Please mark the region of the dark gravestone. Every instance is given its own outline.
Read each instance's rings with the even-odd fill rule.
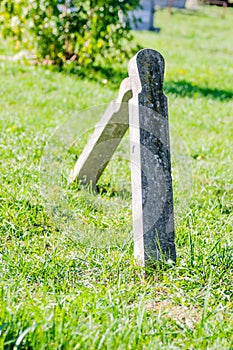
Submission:
[[[147,262],[152,262],[155,260],[167,259],[176,260],[176,254],[174,240],[173,200],[171,170],[169,133],[167,99],[163,92],[164,61],[162,56],[154,50],[146,49],[139,52],[129,63],[129,77],[132,77],[133,98],[129,102],[130,145],[131,150],[132,199],[135,251],[135,256],[143,266]]]
[[[69,181],[77,179],[85,184],[91,184],[94,188],[129,125],[130,131],[130,136],[132,191],[133,224],[134,238],[134,249],[135,257],[142,266],[161,260],[176,260],[176,254],[174,240],[173,200],[170,155],[167,99],[163,93],[164,59],[156,50],[145,49],[138,52],[129,63],[129,77],[122,82],[117,101],[112,101],[76,164]]]

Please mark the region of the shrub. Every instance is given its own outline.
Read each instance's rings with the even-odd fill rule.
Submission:
[[[139,4],[140,0],[83,0],[85,1],[74,0],[1,0],[0,5],[0,28],[4,38],[11,39],[17,48],[26,48],[34,51],[40,61],[45,60],[48,62],[61,66],[68,62],[75,62],[80,66],[87,66],[94,63],[101,57],[106,61],[127,54],[129,46],[124,43],[132,39],[129,22],[127,18],[128,11],[135,9]]]

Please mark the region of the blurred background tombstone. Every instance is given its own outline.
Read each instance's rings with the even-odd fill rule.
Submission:
[[[134,11],[133,11],[129,13],[129,17],[132,29],[143,30],[154,30],[154,10],[155,0],[142,0],[140,3],[140,7]]]
[[[198,8],[198,0],[141,0],[140,5],[136,10],[129,13],[129,17],[130,23],[132,29],[141,30],[149,30],[159,32],[161,28],[154,27],[154,23],[155,13],[156,9],[168,8],[170,14],[172,8],[182,9],[197,10]]]

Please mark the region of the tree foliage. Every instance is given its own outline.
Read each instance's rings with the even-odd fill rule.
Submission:
[[[140,0],[85,0],[81,1],[77,0],[1,0],[0,5],[0,28],[4,38],[13,40],[17,48],[22,47],[34,50],[39,60],[46,60],[54,64],[61,65],[67,62],[75,62],[81,66],[86,66],[94,63],[97,59],[101,57],[107,60],[126,54],[129,46],[125,43],[132,38],[128,17],[128,12],[136,8],[139,4]]]

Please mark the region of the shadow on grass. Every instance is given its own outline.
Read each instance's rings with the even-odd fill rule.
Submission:
[[[96,186],[96,190],[100,195],[105,196],[110,198],[114,197],[118,197],[122,199],[131,199],[131,191],[130,191],[126,188],[116,188],[112,187],[111,183],[103,184],[101,183]]]
[[[215,99],[221,101],[228,101],[233,99],[233,90],[227,90],[196,85],[191,82],[184,80],[178,81],[170,81],[164,82],[164,89],[165,93],[170,94],[174,94],[175,96],[188,97],[194,98],[197,97],[205,97],[211,99]],[[63,72],[66,74],[77,74],[81,78],[87,79],[91,81],[95,81],[103,84],[115,89],[119,89],[122,80],[128,77],[127,66],[123,67],[121,65],[107,66],[97,65],[83,71],[77,71],[76,69],[67,72],[65,68]]]
[[[115,88],[119,88],[121,81],[127,77],[128,76],[127,71],[127,66],[123,68],[119,66],[114,68],[110,66],[102,67],[104,66],[95,66],[90,72],[85,75],[85,77],[93,81],[104,82],[107,80],[108,84]]]
[[[119,64],[115,64],[114,67],[109,65],[97,65],[83,69],[77,66],[73,66],[69,68],[65,67],[47,66],[40,65],[40,68],[45,70],[49,69],[55,73],[67,75],[75,75],[80,79],[85,79],[91,82],[96,82],[116,90],[118,90],[123,79],[128,78],[127,65],[123,66]],[[226,101],[233,100],[233,90],[225,90],[221,89],[195,85],[189,81],[183,80],[176,81],[173,80],[169,81],[164,81],[164,90],[165,94],[174,94],[175,96],[188,97],[194,98],[197,97],[205,97],[211,99],[215,99],[221,101]],[[15,73],[22,72],[24,73],[28,71],[28,67],[21,64],[17,64],[17,62],[11,62],[7,65],[10,67],[11,71]]]
[[[184,80],[179,81],[170,81],[164,82],[164,89],[165,93],[183,97],[189,97],[193,98],[198,97],[205,97],[211,99],[215,99],[221,101],[228,101],[233,99],[233,91],[221,89],[195,85],[191,82]],[[115,89],[119,89],[122,80],[128,76],[127,71],[127,67],[122,68],[122,66],[112,67],[108,66],[104,67],[100,66],[95,66],[90,70],[85,72],[85,74],[81,73],[81,76],[79,73],[79,77],[104,84],[107,84],[107,86]],[[75,74],[75,70],[74,72],[69,72]]]
[[[233,99],[233,91],[231,91],[220,89],[215,88],[203,87],[195,85],[188,81],[183,80],[181,81],[169,81],[164,83],[164,90],[166,94],[173,94],[177,96],[185,97],[189,97],[193,98],[197,96],[208,97],[206,98],[215,99],[221,101],[227,101]]]

